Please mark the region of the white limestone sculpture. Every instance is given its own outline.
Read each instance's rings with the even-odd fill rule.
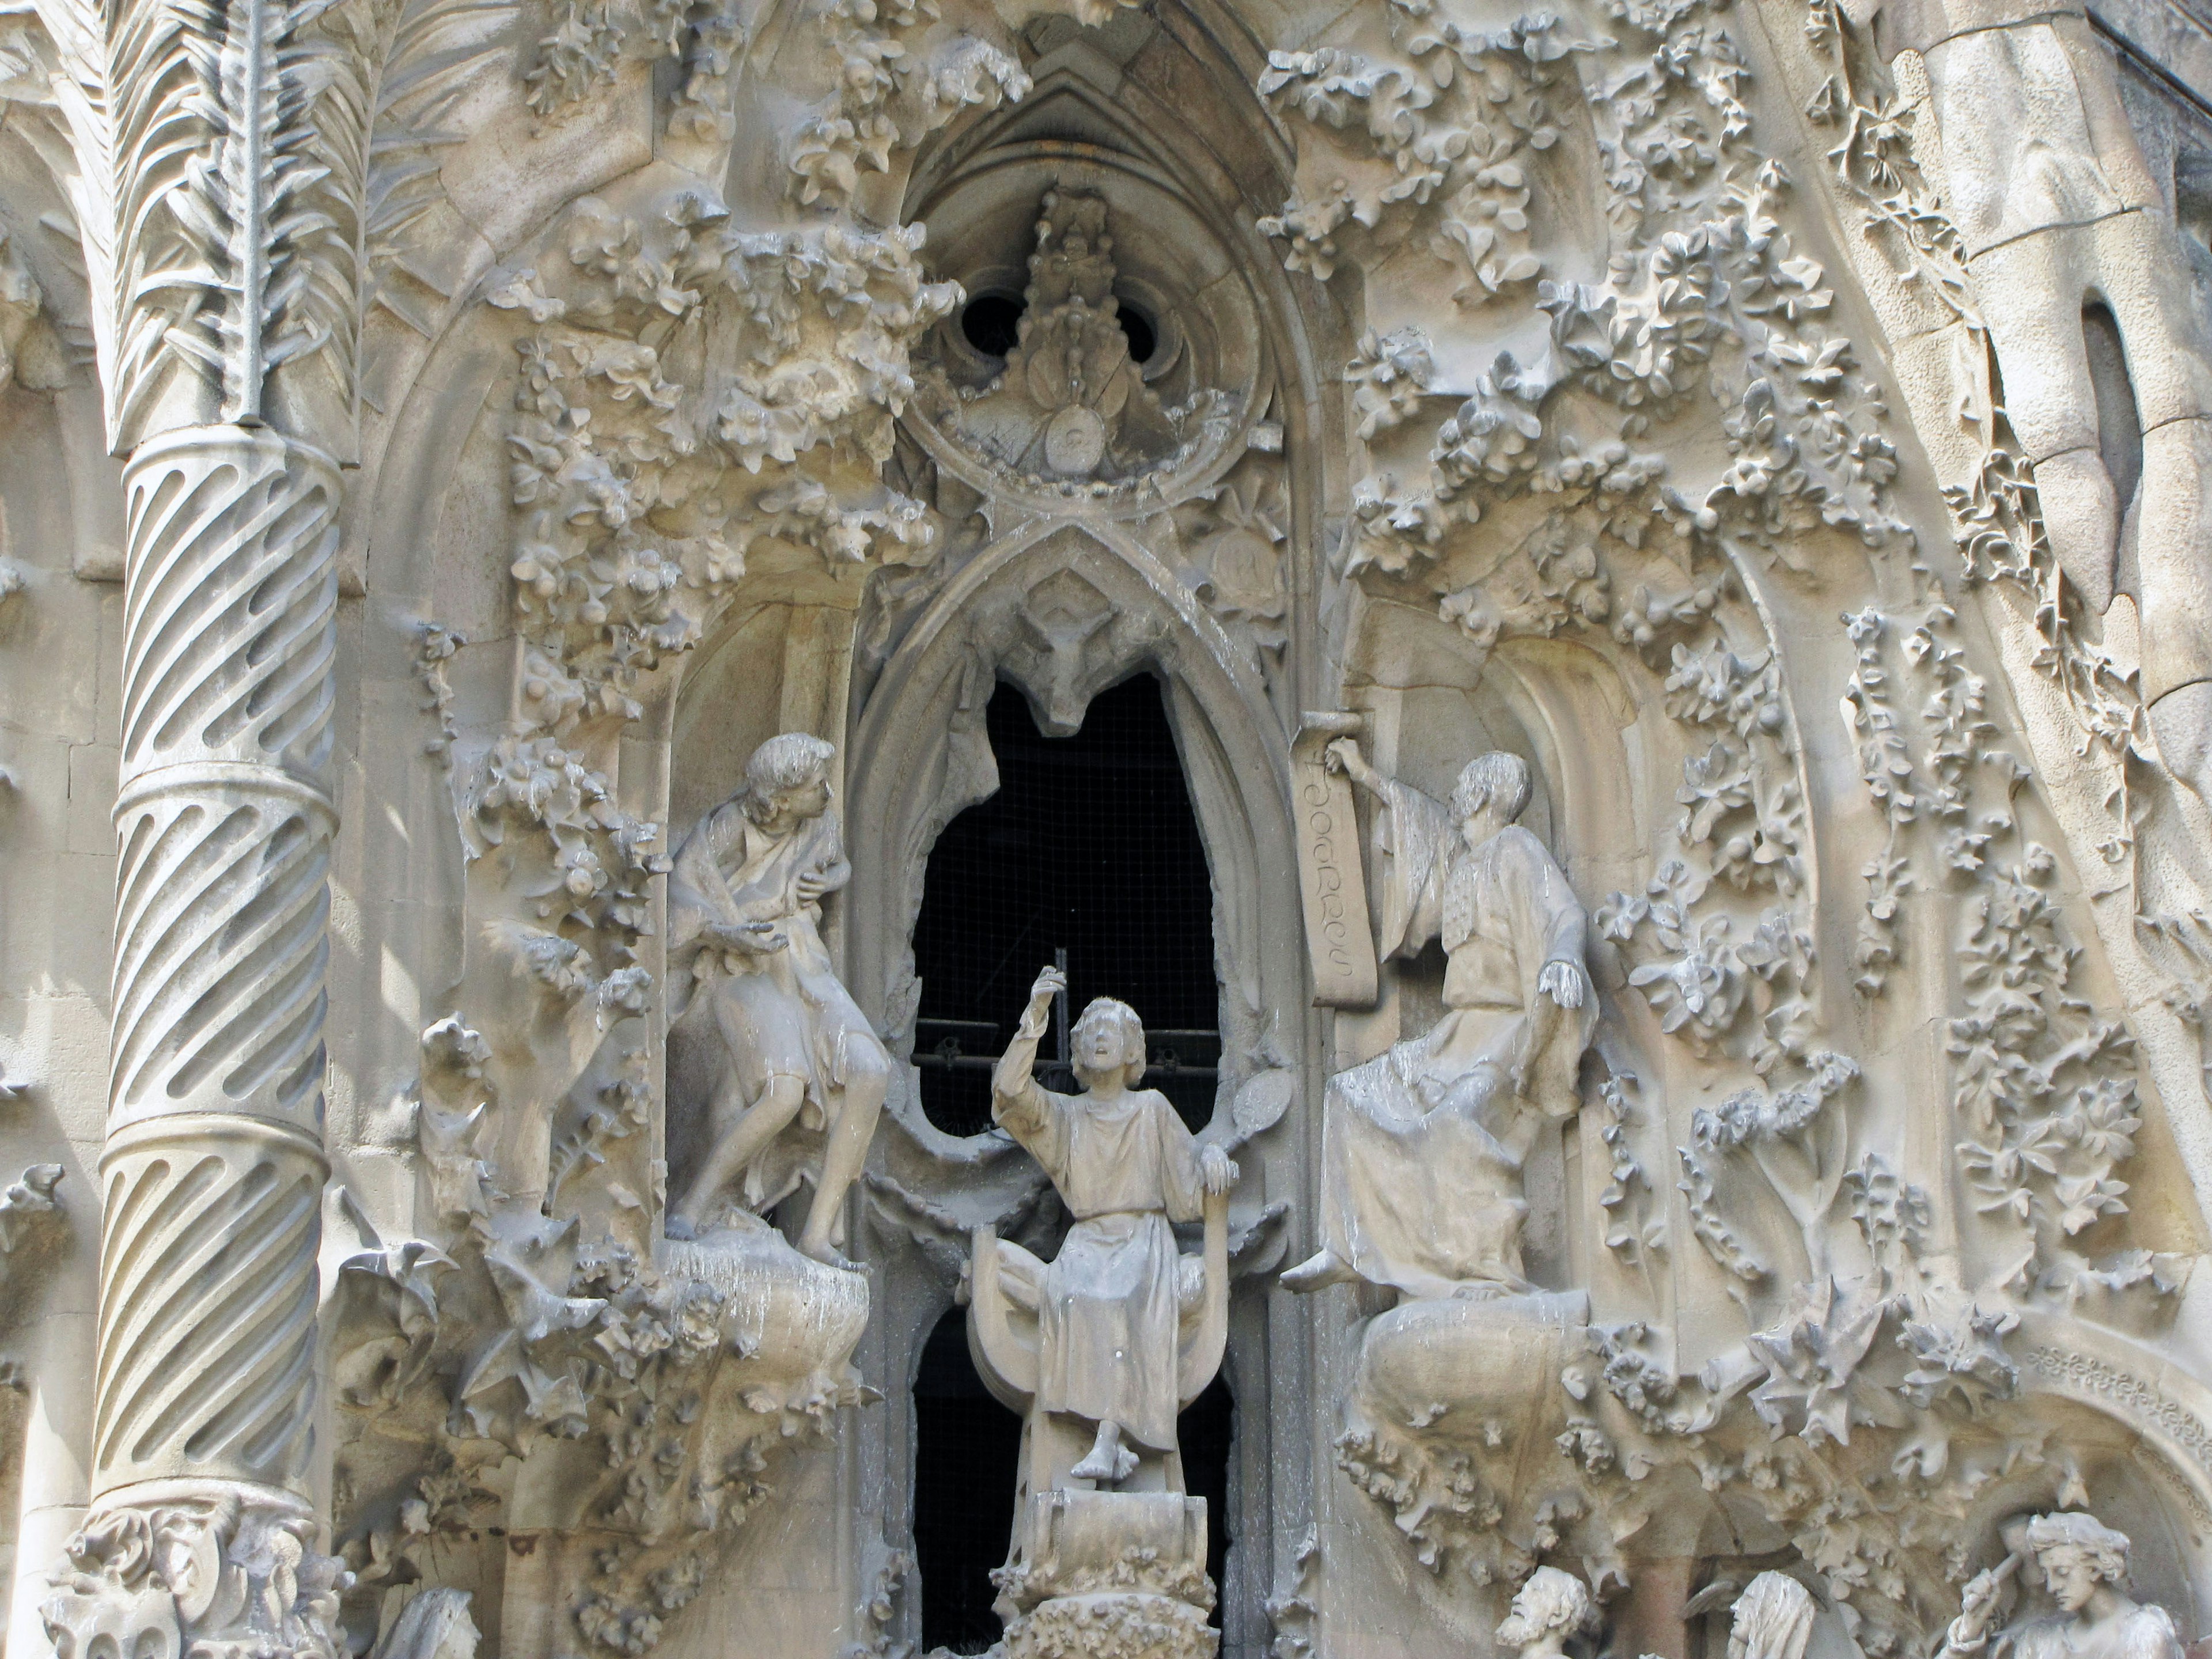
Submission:
[[[822,900],[850,880],[830,775],[834,747],[804,732],[787,732],[765,741],[748,761],[745,789],[708,816],[679,848],[671,880],[672,955],[691,971],[691,999],[703,1002],[724,1049],[710,1109],[711,1148],[669,1218],[672,1234],[685,1237],[709,1221],[714,1205],[734,1180],[747,1208],[759,1210],[787,1195],[803,1177],[792,1126],[823,1135],[811,1204],[798,1246],[805,1255],[837,1266],[843,1199],[864,1163],[888,1088],[890,1059],[866,1019],[837,978],[819,931]]]
[[[1348,738],[1328,747],[1329,760],[1379,801],[1374,842],[1384,955],[1412,956],[1440,935],[1448,956],[1443,1016],[1431,1030],[1331,1080],[1326,1105],[1319,1252],[1283,1275],[1286,1286],[1304,1292],[1355,1277],[1419,1297],[1526,1292],[1519,1241],[1526,1209],[1521,1171],[1540,1123],[1576,1111],[1576,1070],[1595,1024],[1596,1004],[1584,962],[1588,917],[1552,855],[1517,821],[1531,794],[1526,763],[1502,751],[1480,756],[1463,770],[1449,807],[1375,771]]]
[[[1176,451],[1184,410],[1164,409],[1132,357],[1113,289],[1117,276],[1106,201],[1094,192],[1064,187],[1045,192],[1040,206],[1018,342],[1006,355],[1003,374],[946,410],[952,430],[1016,473],[1042,481],[1123,478],[1152,468]]]
[[[418,1589],[380,1638],[369,1659],[473,1659],[481,1635],[472,1618],[470,1593],[443,1586]]]
[[[1075,1221],[1049,1265],[1013,1243],[998,1243],[994,1276],[1016,1304],[1036,1311],[1040,1344],[1035,1412],[1083,1424],[1092,1440],[1087,1453],[1064,1470],[1064,1480],[1115,1487],[1136,1474],[1141,1460],[1175,1455],[1176,1417],[1184,1401],[1178,1378],[1181,1324],[1200,1301],[1205,1282],[1177,1249],[1171,1223],[1195,1220],[1235,1184],[1238,1168],[1218,1146],[1199,1146],[1164,1094],[1133,1087],[1146,1066],[1143,1028],[1133,1009],[1107,998],[1092,1001],[1073,1032],[1073,1062],[1085,1092],[1072,1098],[1042,1089],[1031,1074],[1054,997],[1066,987],[1065,974],[1048,967],[1039,975],[1020,1024],[994,1077],[994,1118],[1042,1164]]]
[[[1214,1638],[1203,1617],[1214,1593],[1205,1574],[1205,1500],[1186,1496],[1176,1431],[1177,1415],[1213,1378],[1226,1339],[1227,1206],[1239,1169],[1219,1146],[1199,1145],[1162,1093],[1136,1088],[1146,1065],[1143,1028],[1133,1009],[1108,998],[1092,1001],[1073,1030],[1073,1064],[1085,1092],[1071,1098],[1041,1088],[1032,1076],[1039,1042],[1066,975],[1049,967],[1038,975],[1015,1036],[994,1074],[994,1117],[1042,1164],[1074,1221],[1051,1263],[979,1227],[971,1269],[970,1347],[992,1391],[1024,1414],[1021,1485],[1010,1563],[999,1577],[1010,1653],[1054,1652],[1085,1624],[1160,1632],[1145,1645],[1160,1654],[1210,1654]],[[1179,1253],[1171,1224],[1204,1218],[1202,1259]]]
[[[1966,1659],[1990,1651],[2005,1651],[2019,1659],[2179,1659],[2183,1647],[2171,1617],[2161,1606],[2138,1604],[2127,1593],[2130,1540],[2084,1512],[2063,1511],[2033,1516],[2019,1531],[2006,1530],[2013,1548],[2000,1563],[1970,1579],[1962,1595],[1961,1612],[1949,1626],[1938,1659]],[[2032,1558],[2033,1569],[2057,1605],[2057,1612],[1998,1628],[2012,1597],[2012,1581]]]
[[[1510,1649],[1522,1659],[1561,1659],[1565,1643],[1572,1637],[1589,1633],[1595,1626],[1595,1611],[1589,1589],[1580,1578],[1557,1568],[1539,1565],[1515,1594],[1508,1615],[1497,1626],[1496,1640],[1501,1648]]]
[[[2153,160],[2131,129],[2112,52],[2075,10],[2028,11],[1985,0],[1887,0],[1875,16],[1875,37],[1886,54],[1917,50],[1926,70],[1959,250],[2002,374],[2003,411],[2032,470],[2044,528],[2063,573],[2093,613],[2106,612],[2130,562],[2140,613],[2142,696],[2164,761],[2202,796],[2212,791],[2212,569],[2203,551],[2212,487],[2212,349],[2191,285],[2185,243]],[[2124,360],[2125,392],[2100,382],[2085,341],[2085,306],[2105,302]]]
[[[1734,1606],[1727,1659],[1802,1659],[1812,1633],[1817,1607],[1810,1592],[1797,1580],[1778,1571],[1767,1571],[1754,1576]]]

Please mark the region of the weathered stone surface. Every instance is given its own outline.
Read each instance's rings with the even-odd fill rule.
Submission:
[[[2182,8],[1980,0],[21,0],[0,17],[0,1167],[1,1504],[17,1659],[370,1654],[386,1659],[912,1659],[926,1638],[912,1387],[948,1315],[1022,1443],[998,1607],[1009,1656],[1230,1659],[2177,1659],[2212,1623],[2212,1103],[2204,1031],[2212,984],[2212,32]],[[986,706],[1012,685],[1045,741],[1075,737],[1105,691],[1150,676],[1188,797],[1211,896],[1100,867],[1122,915],[1202,908],[1217,997],[1188,1122],[1146,1084],[1145,1006],[1068,1018],[1060,970],[981,1048],[930,1035],[914,938],[939,837],[1008,782]],[[963,1062],[994,1072],[998,1127],[961,1136],[924,1110],[925,1079]],[[1218,1377],[1234,1397],[1233,1443],[1200,1489],[1180,1419]]]

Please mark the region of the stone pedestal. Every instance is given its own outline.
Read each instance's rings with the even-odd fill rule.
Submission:
[[[1120,1492],[1057,1490],[1030,1496],[1014,1561],[995,1576],[1001,1591],[998,1609],[1006,1621],[1006,1655],[1013,1659],[1212,1659],[1218,1637],[1206,1621],[1216,1592],[1206,1572],[1206,1508],[1204,1499],[1171,1492]]]

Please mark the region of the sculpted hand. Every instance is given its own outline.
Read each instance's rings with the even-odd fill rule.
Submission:
[[[795,884],[796,896],[801,903],[810,903],[818,901],[829,889],[822,872],[811,870],[800,875]]]
[[[1218,1145],[1209,1145],[1203,1147],[1200,1156],[1200,1172],[1205,1193],[1218,1196],[1229,1193],[1240,1177],[1240,1168]]]
[[[1045,1027],[1054,997],[1066,990],[1067,981],[1066,973],[1054,967],[1048,966],[1042,969],[1032,986],[1029,1002],[1021,1020],[1019,1029],[1022,1035],[1032,1038],[1041,1036]]]
[[[2021,1565],[2019,1555],[2009,1555],[1996,1567],[1976,1575],[1963,1589],[1961,1611],[1947,1632],[1945,1647],[1948,1652],[1964,1653],[1978,1650],[1985,1643],[2001,1601],[2003,1587]]]
[[[1349,776],[1355,782],[1365,784],[1375,775],[1366,763],[1355,740],[1350,738],[1339,738],[1330,742],[1322,751],[1324,769],[1330,774]]]
[[[1548,995],[1561,1009],[1571,1010],[1579,1009],[1584,1001],[1584,984],[1583,971],[1571,962],[1555,961],[1547,964],[1540,972],[1538,985],[1539,994]]]
[[[734,948],[757,952],[769,952],[785,948],[788,938],[773,923],[763,920],[733,924],[717,924],[713,933],[720,943]]]

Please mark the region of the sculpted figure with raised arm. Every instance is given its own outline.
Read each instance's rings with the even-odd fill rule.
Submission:
[[[1985,1654],[2005,1653],[2012,1659],[2179,1659],[2183,1650],[2173,1621],[2164,1607],[2137,1603],[2127,1594],[2130,1539],[2083,1512],[2067,1511],[2037,1516],[2005,1528],[2010,1551],[2002,1562],[1970,1580],[1963,1591],[1961,1612],[1951,1623],[1937,1659],[1978,1659]],[[2016,1573],[2028,1565],[2057,1604],[2057,1612],[1999,1628]]]
[[[679,848],[670,882],[671,969],[689,969],[690,998],[706,1000],[724,1053],[710,1105],[710,1150],[668,1218],[671,1236],[690,1237],[734,1181],[746,1209],[761,1210],[787,1195],[809,1172],[814,1133],[821,1136],[812,1200],[798,1248],[814,1260],[845,1266],[836,1249],[844,1195],[862,1167],[887,1091],[891,1061],[881,1041],[836,976],[819,931],[823,900],[850,880],[829,775],[834,747],[803,732],[770,738],[749,759],[744,789],[703,819]]]
[[[1519,756],[1497,751],[1478,757],[1463,769],[1448,806],[1376,771],[1349,738],[1327,750],[1327,763],[1376,799],[1373,852],[1382,956],[1413,957],[1439,937],[1447,954],[1443,1017],[1430,1030],[1331,1079],[1326,1099],[1319,1252],[1283,1275],[1286,1286],[1303,1292],[1354,1278],[1419,1297],[1507,1295],[1530,1289],[1522,1272],[1522,1167],[1540,1123],[1569,1116],[1577,1109],[1577,1069],[1595,1028],[1595,1001],[1584,960],[1588,917],[1552,854],[1517,821],[1531,797],[1529,769]]]
[[[1237,1166],[1218,1145],[1201,1147],[1162,1092],[1136,1088],[1147,1064],[1144,1030],[1133,1009],[1109,998],[1091,1001],[1072,1031],[1073,1066],[1085,1092],[1068,1097],[1042,1088],[1033,1076],[1037,1048],[1065,975],[1051,967],[1039,974],[1015,1036],[994,1074],[993,1118],[1042,1164],[1073,1219],[1057,1256],[1048,1265],[1015,1246],[1000,1244],[1000,1269],[1017,1297],[1036,1310],[1040,1350],[1035,1410],[1097,1425],[1091,1448],[1066,1474],[1109,1488],[1136,1473],[1139,1454],[1175,1455],[1182,1325],[1204,1290],[1199,1258],[1179,1255],[1171,1223],[1199,1219],[1205,1195],[1227,1194],[1238,1176]]]

